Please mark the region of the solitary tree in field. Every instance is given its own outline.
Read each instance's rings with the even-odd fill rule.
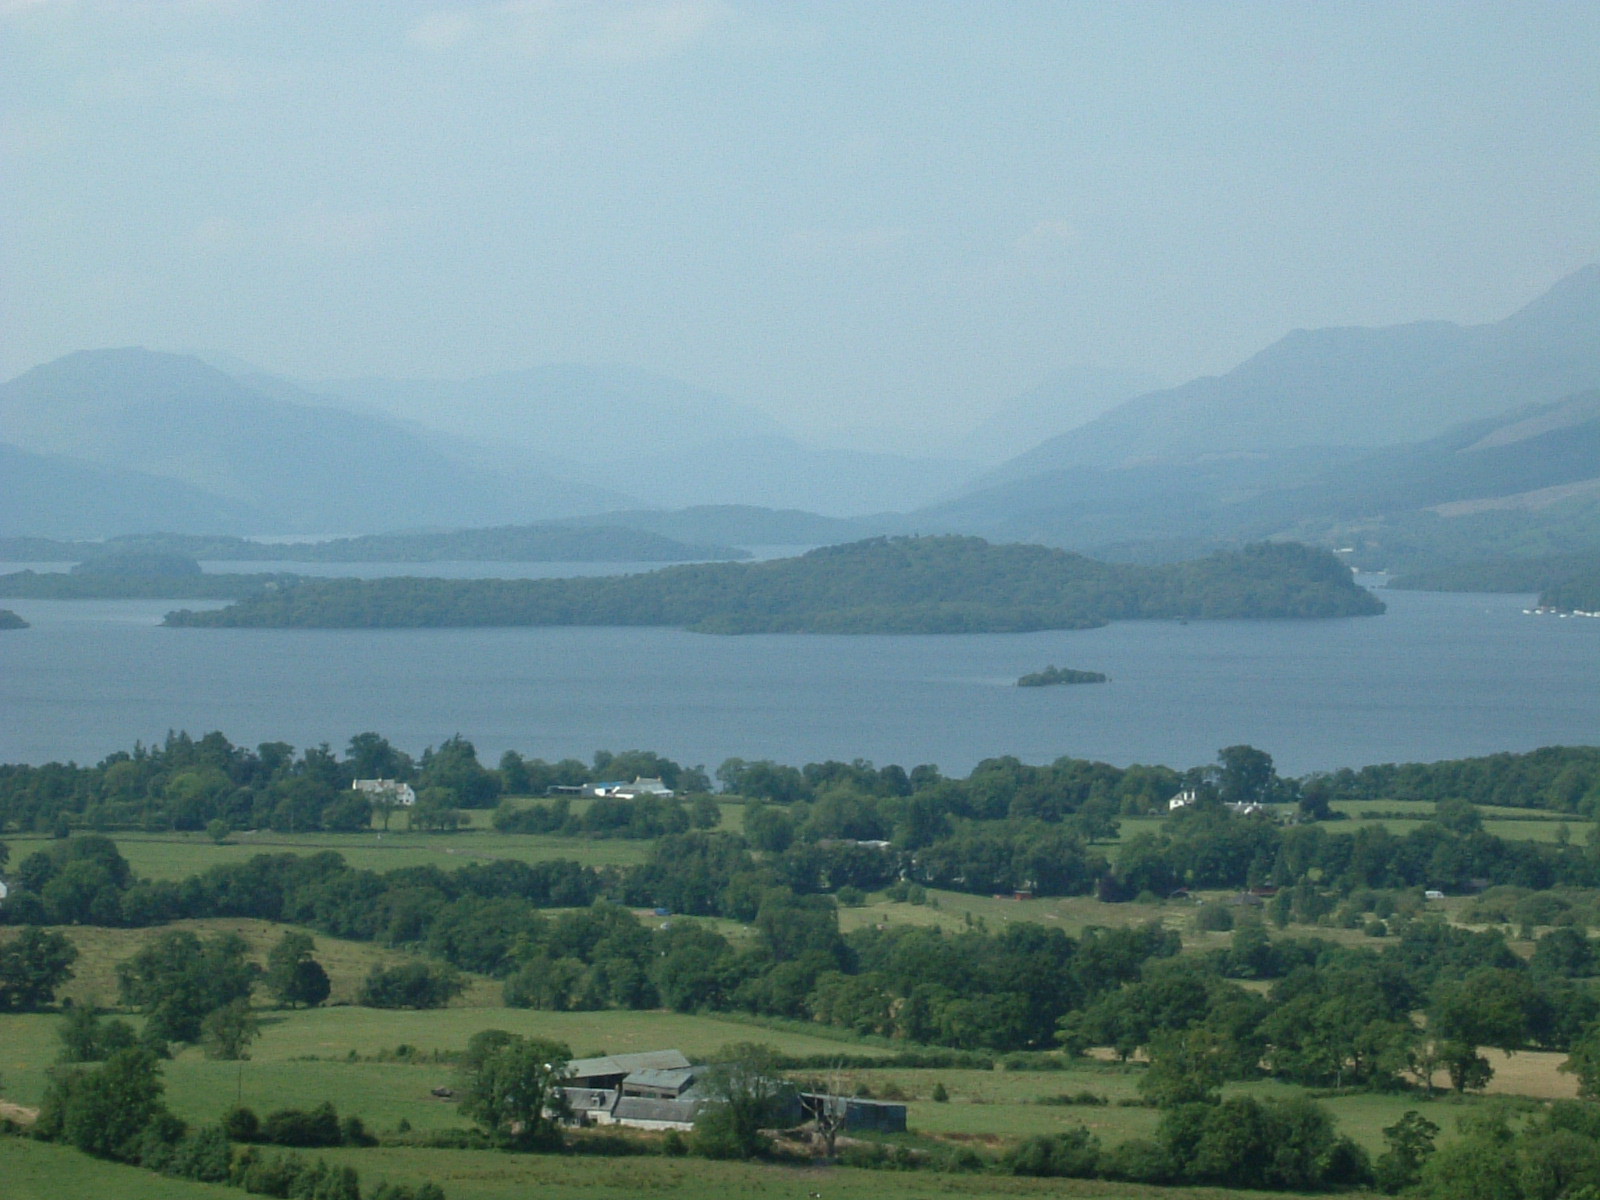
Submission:
[[[265,981],[268,988],[282,1005],[314,1007],[326,1000],[332,988],[324,968],[312,957],[315,947],[313,939],[307,934],[292,930],[286,932],[269,953]]]
[[[259,1023],[251,1011],[247,1000],[238,999],[216,1009],[206,1016],[201,1024],[206,1057],[230,1061],[248,1059],[248,1047],[259,1034]]]

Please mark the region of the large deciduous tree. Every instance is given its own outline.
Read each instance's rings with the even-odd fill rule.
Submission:
[[[17,937],[0,946],[0,1011],[32,1011],[51,1003],[58,988],[73,976],[72,965],[78,957],[78,951],[71,941],[60,933],[27,926]]]
[[[711,1158],[751,1158],[766,1152],[768,1141],[762,1131],[780,1120],[794,1088],[781,1074],[777,1057],[770,1047],[746,1042],[724,1047],[717,1062],[706,1073],[700,1086],[711,1100],[696,1122],[693,1136],[697,1150]]]
[[[560,1139],[555,1120],[565,1107],[558,1088],[571,1054],[565,1045],[539,1039],[529,1039],[500,1030],[484,1030],[471,1039],[460,1065],[461,1097],[458,1110],[504,1143],[523,1149],[552,1144]]]
[[[332,988],[325,970],[312,956],[316,946],[310,935],[291,930],[286,932],[269,953],[264,983],[282,1005],[314,1007],[326,1000]]]

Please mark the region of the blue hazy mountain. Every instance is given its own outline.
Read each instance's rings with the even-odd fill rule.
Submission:
[[[220,524],[192,520],[197,492],[226,501],[221,525],[232,532],[331,533],[426,526],[508,523],[592,511],[625,503],[627,493],[529,470],[514,475],[485,469],[442,442],[396,423],[343,409],[312,395],[269,395],[191,356],[128,348],[79,352],[40,366],[0,386],[0,426],[7,440],[26,451],[173,482],[192,491],[174,495],[170,513],[130,508],[122,520],[108,503],[100,531],[118,533],[161,528],[212,531]],[[42,505],[37,522],[13,532],[44,532],[52,506]]]
[[[52,455],[35,454],[12,445],[0,443],[0,477],[6,482],[0,490],[0,534],[69,539],[110,537],[127,529],[161,529],[197,533],[218,533],[235,529],[264,527],[265,516],[247,503],[218,495],[176,480]]]
[[[838,517],[917,507],[955,493],[977,469],[973,462],[810,446],[756,407],[668,376],[623,367],[559,364],[459,380],[365,379],[331,380],[308,385],[352,405],[493,450],[492,464],[505,471],[529,464],[628,493],[661,508],[730,504],[810,510]]]
[[[1529,305],[1501,321],[1474,327],[1436,321],[1377,328],[1330,328],[1292,332],[1223,376],[1203,378],[1136,398],[1013,459],[981,482],[985,485],[1075,467],[1115,468],[1145,462],[1187,463],[1205,456],[1270,452],[1313,446],[1378,446],[1422,441],[1461,423],[1496,416],[1529,404],[1547,403],[1600,385],[1600,263],[1568,276]]]
[[[1086,549],[1141,542],[1143,554],[1188,554],[1199,545],[1283,533],[1330,535],[1349,522],[1423,512],[1445,522],[1496,507],[1523,515],[1490,520],[1507,537],[1518,524],[1532,532],[1552,517],[1581,540],[1585,518],[1562,506],[1600,476],[1594,389],[1600,386],[1600,265],[1572,275],[1518,313],[1490,325],[1466,327],[1437,322],[1378,329],[1333,329],[1292,334],[1229,373],[1138,398],[1003,465],[965,495],[913,515],[924,525]],[[1453,537],[1474,523],[1432,531]]]

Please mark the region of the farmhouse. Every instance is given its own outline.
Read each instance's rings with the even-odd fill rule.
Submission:
[[[638,777],[631,783],[617,781],[601,782],[588,785],[582,790],[584,794],[599,797],[635,798],[646,797],[670,797],[675,793],[659,778]]]
[[[694,1092],[697,1071],[680,1051],[670,1050],[572,1060],[562,1090],[575,1120],[584,1124],[612,1124],[651,1130],[691,1129],[704,1100]]]
[[[650,1130],[690,1130],[709,1098],[697,1085],[705,1069],[691,1065],[680,1051],[670,1050],[572,1060],[561,1089],[574,1121],[580,1124],[615,1125]],[[776,1117],[778,1124],[793,1124],[823,1116],[842,1123],[843,1128],[903,1132],[906,1128],[906,1105],[823,1093],[790,1094],[787,1111]]]
[[[413,806],[416,802],[416,795],[411,785],[397,781],[379,778],[353,780],[352,789],[364,793],[378,803],[384,801],[403,807]]]

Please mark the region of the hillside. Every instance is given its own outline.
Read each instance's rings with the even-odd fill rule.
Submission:
[[[1586,554],[1547,555],[1515,558],[1502,558],[1453,564],[1399,576],[1389,581],[1388,587],[1398,590],[1517,593],[1547,593],[1570,580],[1600,573],[1600,549]]]
[[[0,538],[0,558],[48,561],[89,560],[135,552],[176,553],[203,560],[249,562],[427,562],[450,561],[505,562],[675,562],[749,557],[747,552],[733,546],[689,543],[653,533],[627,527],[552,523],[432,532],[381,534],[303,542],[264,542],[240,537],[167,534],[127,535],[98,542]]]
[[[1427,441],[1375,450],[1311,448],[1256,455],[1217,456],[1182,466],[1143,464],[1120,469],[1084,468],[1004,483],[921,515],[945,528],[970,528],[1000,536],[1022,537],[1087,549],[1168,539],[1180,547],[1280,536],[1357,549],[1358,563],[1394,569],[1512,554],[1553,553],[1600,544],[1600,393],[1593,390],[1550,403],[1523,407],[1497,417],[1465,423]]]
[[[666,375],[612,366],[555,364],[453,381],[373,378],[322,381],[310,387],[360,409],[492,449],[484,460],[503,472],[525,469],[532,463],[568,478],[590,480],[665,507],[730,504],[807,509],[842,516],[913,507],[950,494],[973,474],[973,464],[804,444],[759,408]]]
[[[1189,563],[1147,567],[1104,563],[1040,546],[995,545],[971,536],[876,539],[814,550],[800,557],[755,563],[678,566],[638,576],[547,580],[464,580],[408,579],[307,581],[252,597],[219,611],[169,613],[168,624],[177,626],[363,628],[544,625],[678,626],[700,632],[932,633],[997,632],[1086,627],[1117,619],[1355,616],[1381,613],[1383,605],[1353,582],[1347,569],[1329,554],[1293,544],[1259,545]]]
[[[74,539],[103,537],[133,528],[162,528],[194,533],[265,526],[266,517],[249,502],[216,494],[178,480],[52,454],[37,454],[8,443],[0,443],[0,475],[6,482],[0,493],[0,534]]]
[[[1575,272],[1524,308],[1497,323],[1467,327],[1437,321],[1378,328],[1336,328],[1294,331],[1226,374],[1139,396],[1005,464],[983,482],[991,484],[1072,468],[1114,468],[1144,461],[1191,462],[1209,455],[1269,452],[1309,446],[1377,446],[1428,439],[1455,425],[1600,386],[1600,263]]]
[[[883,532],[880,522],[871,518],[845,519],[794,509],[775,509],[750,505],[720,504],[691,506],[675,510],[650,509],[608,512],[599,517],[570,519],[569,524],[600,524],[644,531],[688,542],[706,542],[742,546],[777,545],[815,545],[840,543]]]
[[[1539,598],[1539,605],[1557,610],[1590,614],[1600,613],[1600,566],[1591,564],[1587,569],[1552,586],[1542,592]]]
[[[78,352],[31,370],[0,386],[0,420],[10,441],[32,454],[71,457],[105,468],[142,473],[222,498],[266,532],[334,532],[402,525],[485,524],[532,515],[559,516],[615,505],[617,492],[522,474],[495,474],[455,457],[443,443],[389,421],[342,410],[311,394],[296,400],[265,394],[190,356],[129,348]],[[118,533],[152,525],[146,512],[130,511],[92,531]],[[17,525],[15,533],[46,533],[42,525]],[[191,520],[188,529],[223,528],[222,520],[200,525]]]

